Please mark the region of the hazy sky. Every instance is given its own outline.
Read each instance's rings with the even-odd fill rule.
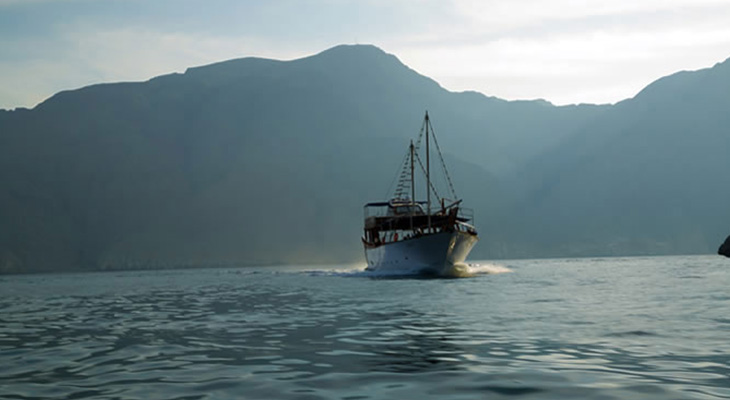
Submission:
[[[352,43],[373,44],[394,55],[410,67],[454,91],[472,90],[507,99],[528,99],[543,98],[557,104],[581,103],[612,103],[635,95],[639,90],[657,78],[681,70],[705,68],[730,57],[730,0],[425,0],[315,0],[311,1],[179,0],[0,0],[0,108],[31,107],[56,92],[101,82],[149,79],[156,75],[184,71],[187,67],[247,56],[289,59],[310,55],[339,44]]]

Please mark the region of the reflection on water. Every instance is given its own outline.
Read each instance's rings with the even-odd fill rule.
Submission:
[[[601,261],[551,265],[546,261],[513,265],[513,273],[458,280],[395,280],[343,279],[343,275],[289,270],[193,270],[176,273],[142,273],[7,277],[0,282],[0,398],[41,399],[82,398],[167,399],[244,398],[507,398],[652,398],[673,399],[730,397],[730,348],[726,341],[728,299],[719,295],[728,281],[713,268],[691,272],[695,277],[716,274],[712,279],[685,279],[687,274],[646,262],[640,275],[633,265],[613,264],[614,274],[623,276],[619,286]],[[680,280],[701,283],[672,292],[660,289]]]

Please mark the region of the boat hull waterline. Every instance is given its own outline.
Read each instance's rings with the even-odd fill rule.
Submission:
[[[365,246],[365,254],[368,265],[366,270],[400,275],[415,274],[451,275],[456,265],[463,263],[471,250],[478,240],[476,235],[465,232],[456,231],[454,232],[442,232],[405,240],[387,243],[374,247]]]

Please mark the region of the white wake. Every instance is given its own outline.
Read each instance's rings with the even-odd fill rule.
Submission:
[[[375,271],[371,271],[367,270],[363,267],[355,267],[339,269],[315,270],[307,270],[302,272],[314,276],[365,277],[366,278],[380,278],[384,279],[393,278],[421,278],[425,277],[436,278],[467,278],[485,275],[507,273],[512,272],[512,270],[503,265],[490,263],[458,263],[449,269],[438,275],[430,274],[425,274],[421,271],[417,269],[410,270],[406,269],[397,270]]]
[[[512,270],[503,265],[488,263],[481,264],[479,263],[457,263],[449,270],[445,271],[444,277],[465,278],[491,274],[498,274],[512,272]]]

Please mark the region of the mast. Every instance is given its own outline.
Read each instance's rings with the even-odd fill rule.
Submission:
[[[429,232],[431,228],[431,216],[430,209],[431,205],[430,194],[431,190],[430,175],[430,162],[429,139],[430,134],[429,131],[429,118],[428,113],[426,110],[425,119],[425,125],[426,147],[426,161],[427,199],[427,224]]]
[[[410,145],[410,165],[411,193],[411,201],[415,202],[416,201],[415,196],[415,192],[414,171],[414,149],[413,140],[411,140]]]
[[[410,207],[410,229],[413,230],[413,217],[415,204],[416,200],[415,195],[414,167],[414,150],[413,139],[410,142],[410,162],[411,196],[411,200],[412,204]]]

